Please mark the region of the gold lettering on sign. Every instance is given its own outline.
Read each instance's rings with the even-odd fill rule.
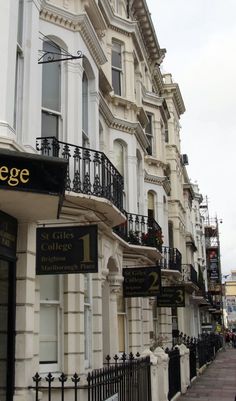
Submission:
[[[19,183],[25,184],[29,181],[29,177],[30,175],[29,170],[24,168],[23,170],[14,167],[10,169],[6,166],[0,166],[0,181],[6,181],[9,186],[14,186],[12,187],[19,185]]]
[[[80,262],[84,263],[88,263],[93,261],[90,258],[90,234],[86,234],[85,236],[79,238],[83,241],[83,253],[84,259]]]

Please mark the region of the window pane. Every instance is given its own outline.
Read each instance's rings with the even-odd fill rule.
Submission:
[[[89,361],[88,362],[89,364],[90,354],[90,350],[91,332],[91,312],[89,307],[87,306],[85,306],[84,311],[84,338],[85,356],[85,360]]]
[[[83,73],[82,90],[82,129],[87,135],[88,131],[88,81],[87,77],[85,73]]]
[[[21,46],[22,46],[22,42],[23,26],[23,0],[19,0],[18,15],[18,26],[17,39],[17,43]]]
[[[124,150],[122,144],[117,141],[115,141],[114,144],[114,164],[117,169],[118,170],[120,174],[124,176]]]
[[[50,305],[45,306],[41,304],[40,311],[40,362],[46,363],[56,363],[58,358],[57,355],[57,343],[58,339],[57,337],[58,327],[57,314],[58,310],[58,306]]]
[[[121,72],[117,70],[114,70],[113,68],[112,73],[112,83],[114,91],[115,94],[120,95],[121,95]]]
[[[122,68],[121,59],[121,45],[117,43],[113,43],[112,48],[112,66],[120,69]]]
[[[45,301],[46,300],[50,300],[59,301],[59,277],[57,276],[49,275],[47,276],[40,276],[40,299]]]
[[[42,106],[51,110],[60,111],[61,106],[60,103],[60,93],[61,89],[60,84],[61,79],[60,68],[60,62],[55,62],[53,63],[49,63],[43,64],[42,88]],[[43,50],[49,53],[50,57],[50,53],[54,52],[60,53],[60,48],[52,45],[48,42],[44,42],[43,46]],[[56,57],[58,58],[58,54]]]
[[[47,341],[43,342],[41,340],[40,345],[40,363],[57,363],[57,343],[55,342],[51,342]]]
[[[41,126],[42,132],[42,137],[54,136],[54,137],[58,138],[58,116],[53,114],[50,114],[44,111],[42,111],[42,128]]]
[[[119,348],[119,352],[125,352],[125,316],[123,315],[118,315],[118,332]]]

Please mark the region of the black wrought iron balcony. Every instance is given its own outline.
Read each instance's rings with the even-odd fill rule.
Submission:
[[[156,222],[154,218],[150,218],[146,216],[124,212],[127,218],[126,222],[124,224],[117,226],[113,229],[115,233],[127,242],[133,245],[138,245],[152,247],[156,247],[161,253],[163,240],[162,239],[162,230],[158,223]]]
[[[176,248],[172,248],[165,246],[163,246],[162,249],[162,254],[163,258],[159,261],[158,262],[159,266],[163,269],[176,270],[180,272],[181,272],[182,255],[181,255],[180,251]]]
[[[197,272],[191,264],[183,264],[182,267],[183,281],[186,283],[192,283],[198,286],[198,277]]]
[[[196,291],[196,295],[200,295],[201,296],[207,300],[208,296],[207,298],[206,288],[205,290],[205,285],[204,281],[200,281],[198,277],[197,286],[198,286],[198,290]]]
[[[41,154],[48,156],[60,157],[68,160],[68,169],[66,183],[66,190],[89,195],[92,195],[105,198],[112,202],[117,208],[123,211],[123,178],[113,164],[109,160],[104,153],[94,150],[62,142],[53,137],[41,137],[36,139],[36,149],[41,152]]]

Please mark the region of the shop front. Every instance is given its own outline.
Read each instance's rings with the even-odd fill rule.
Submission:
[[[16,366],[16,357],[15,346],[18,328],[16,323],[20,318],[17,319],[17,298],[22,295],[17,293],[17,274],[19,267],[20,253],[18,247],[24,237],[20,230],[21,224],[27,224],[36,223],[41,220],[50,218],[55,219],[59,216],[61,204],[63,200],[67,167],[67,161],[56,158],[44,157],[25,153],[0,150],[0,401],[12,401],[15,394],[15,379],[17,375]]]
[[[17,224],[17,222],[14,218],[0,211],[0,397],[1,401],[8,401],[12,400],[14,388],[14,361],[15,339],[15,291],[16,257]]]

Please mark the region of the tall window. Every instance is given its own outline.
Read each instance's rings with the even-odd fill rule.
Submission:
[[[173,227],[173,223],[174,222],[170,221],[168,223],[168,231],[169,241],[169,245],[172,249],[174,246],[174,236]]]
[[[88,129],[88,80],[87,76],[85,72],[83,72],[82,85],[82,121],[83,147],[87,147],[89,146]]]
[[[56,275],[50,275],[48,276],[40,276],[40,346],[39,353],[41,368],[44,371],[55,371],[59,369],[60,362],[61,358],[60,351],[62,347],[61,341],[62,311],[60,283],[60,277]]]
[[[149,191],[148,194],[148,217],[151,218],[155,218],[155,198],[153,193]]]
[[[122,82],[122,61],[121,48],[121,44],[117,43],[118,42],[113,42],[112,47],[112,84],[114,91],[115,94],[121,96],[122,88],[121,90]]]
[[[148,120],[148,124],[146,126],[145,130],[146,134],[149,144],[148,148],[147,149],[148,154],[151,155],[153,154],[153,129],[152,116],[151,114],[147,114]]]
[[[19,0],[18,11],[18,18],[17,37],[16,60],[15,84],[15,92],[14,115],[14,127],[17,131],[19,137],[21,130],[22,108],[23,92],[23,24],[24,8],[24,4],[23,0]]]
[[[91,279],[91,275],[85,273],[84,278],[84,340],[85,368],[89,368],[91,365],[92,339],[92,300]]]
[[[125,300],[122,296],[118,296],[117,299],[117,306],[118,326],[118,339],[119,353],[121,353],[126,352],[127,348],[127,324],[126,307]]]
[[[126,164],[126,149],[125,145],[118,140],[115,140],[114,143],[114,164],[117,169],[124,179],[124,183],[123,202],[125,208],[126,206],[127,198],[126,200],[127,187]]]
[[[55,62],[53,63],[49,63],[43,64],[42,77],[42,136],[53,136],[57,138],[59,137],[59,119],[61,115],[61,62]],[[43,50],[49,54],[55,52],[60,53],[60,48],[55,44],[48,41],[44,41],[43,46]]]

